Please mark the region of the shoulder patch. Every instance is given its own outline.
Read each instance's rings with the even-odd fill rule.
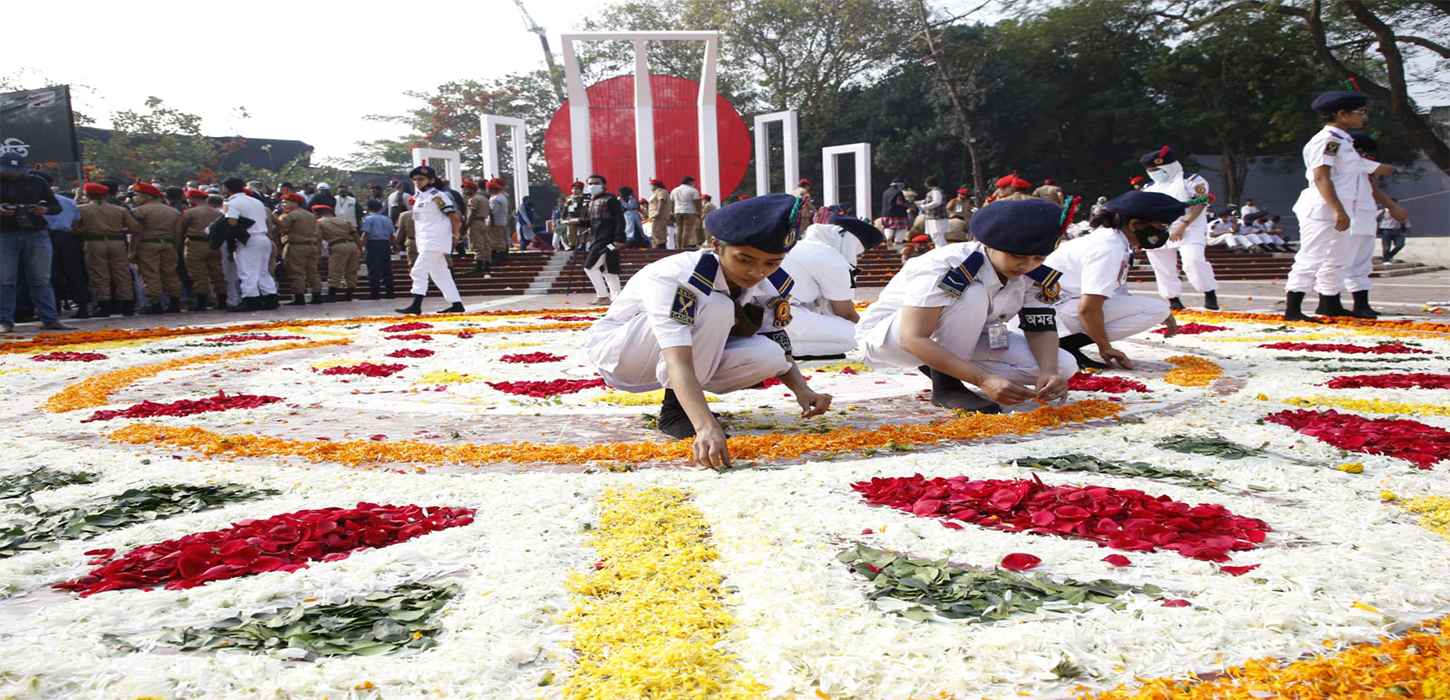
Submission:
[[[784,328],[789,325],[792,319],[791,307],[787,296],[782,295],[771,301],[768,305],[774,311],[774,326],[777,328]]]
[[[1025,275],[1030,279],[1040,288],[1034,298],[1043,303],[1052,304],[1056,302],[1060,295],[1060,285],[1059,281],[1062,273],[1045,265],[1041,265]]]
[[[782,268],[777,268],[777,270],[769,275],[768,279],[776,288],[778,294],[782,297],[788,297],[794,285],[793,278]]]
[[[1339,150],[1340,143],[1336,141],[1330,141],[1326,143],[1323,154],[1329,156],[1336,156]]]
[[[698,308],[698,296],[693,290],[682,285],[677,287],[671,307],[670,317],[684,325],[695,326],[695,319]]]
[[[685,281],[690,285],[707,296],[713,292],[715,280],[719,267],[719,260],[711,253],[703,254],[694,269]]]
[[[1207,194],[1208,190],[1208,185],[1200,183],[1195,186],[1194,194],[1200,196]]]
[[[441,208],[445,206],[445,203],[442,197],[435,196],[432,201],[435,205]]]
[[[987,258],[979,251],[971,254],[960,264],[948,270],[943,276],[937,287],[955,298],[960,299],[969,285],[976,280],[977,274]]]

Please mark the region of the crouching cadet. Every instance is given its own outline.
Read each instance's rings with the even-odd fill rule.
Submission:
[[[653,262],[631,277],[606,314],[591,329],[587,344],[588,358],[611,388],[640,393],[665,387],[659,422],[660,430],[678,439],[694,437],[693,452],[696,463],[713,468],[730,466],[726,436],[706,403],[704,392],[725,393],[747,388],[775,376],[796,395],[804,419],[825,413],[832,397],[812,391],[793,361],[786,328],[791,319],[789,295],[794,282],[779,267],[796,238],[802,200],[791,195],[773,194],[754,198],[711,212],[706,225],[713,238],[711,249],[681,253]]]
[[[1073,355],[1080,366],[1102,369],[1114,364],[1131,370],[1132,364],[1127,355],[1112,346],[1112,342],[1141,333],[1160,323],[1166,324],[1168,337],[1176,334],[1176,323],[1165,301],[1155,298],[1131,296],[1126,285],[1132,255],[1136,249],[1156,250],[1169,241],[1168,224],[1183,216],[1184,203],[1166,194],[1134,190],[1108,201],[1103,211],[1091,220],[1092,233],[1065,243],[1047,258],[1045,265],[1060,272],[1060,294],[1055,303],[1061,347]],[[1095,343],[1104,362],[1092,361],[1082,351],[1083,347]]]
[[[800,242],[791,249],[781,268],[795,280],[791,295],[793,318],[787,329],[796,359],[844,359],[844,353],[856,349],[855,324],[860,319],[854,305],[858,259],[862,253],[882,243],[884,239],[882,232],[867,222],[826,209],[820,210],[829,214],[828,223],[815,223],[807,228]]]
[[[1049,401],[1064,397],[1068,390],[1067,380],[1077,369],[1070,355],[1059,350],[1054,308],[1057,272],[1041,265],[1057,244],[1063,228],[1063,209],[1043,200],[1002,201],[978,210],[971,223],[975,241],[945,246],[908,261],[866,311],[857,329],[857,340],[869,366],[917,367],[931,378],[933,405],[985,413],[1000,413],[1002,404],[1018,404],[1034,399]],[[985,397],[965,387],[963,381],[979,388]]]

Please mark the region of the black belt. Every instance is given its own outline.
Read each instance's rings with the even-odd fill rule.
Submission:
[[[355,244],[355,241],[351,239],[340,239],[328,243],[329,246],[334,246],[346,244]]]
[[[144,238],[139,241],[139,243],[161,243],[163,244],[172,242],[169,237],[154,237],[152,238]]]
[[[110,241],[125,241],[125,235],[84,234],[81,235],[83,241],[95,241],[99,242]]]
[[[314,241],[289,241],[284,244],[290,246],[314,246],[318,244]]]
[[[190,241],[209,242],[210,240],[207,236],[201,235],[187,235],[185,240]]]

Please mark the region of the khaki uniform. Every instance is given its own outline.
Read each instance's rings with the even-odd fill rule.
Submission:
[[[482,194],[476,193],[467,199],[466,228],[466,233],[476,264],[482,264],[488,262],[491,249],[487,233],[488,220],[490,213],[488,198]]]
[[[564,219],[566,226],[566,243],[570,249],[577,247],[581,240],[581,232],[588,230],[588,210],[589,196],[582,195],[570,195],[566,200],[564,212]]]
[[[969,198],[964,196],[959,196],[948,201],[946,205],[946,212],[948,217],[949,229],[946,235],[949,242],[963,242],[968,240],[968,232],[969,222],[972,215],[972,204]]]
[[[712,212],[720,208],[712,201],[702,201],[699,214],[702,232],[701,237],[702,238],[701,245],[703,247],[708,244],[711,236],[705,222],[706,217]],[[805,225],[809,225],[809,220],[807,220]]]
[[[798,233],[803,232],[805,228],[811,225],[815,214],[818,208],[814,203],[812,199],[808,188],[801,186],[794,190],[793,195],[803,199],[799,218],[797,219],[798,223]],[[701,215],[703,221],[704,212],[702,209]]]
[[[1062,189],[1055,185],[1042,185],[1033,192],[1033,196],[1042,200],[1051,202],[1059,206],[1063,205],[1065,201],[1065,196]]]
[[[298,207],[281,215],[275,232],[283,247],[283,262],[292,295],[304,294],[309,290],[315,294],[322,294],[322,282],[319,270],[320,253],[317,217],[310,212]]]
[[[128,209],[114,204],[94,201],[78,206],[81,219],[78,231],[83,242],[85,262],[89,284],[93,297],[97,302],[134,301],[135,295],[128,255],[125,232],[138,233],[142,226]],[[112,286],[116,291],[113,297]]]
[[[133,239],[132,246],[144,289],[147,304],[154,306],[162,302],[162,294],[174,301],[180,298],[182,287],[177,268],[176,224],[182,214],[161,201],[154,200],[132,211],[134,218],[140,222],[140,236]]]
[[[176,229],[183,239],[183,262],[191,280],[193,289],[197,294],[214,300],[226,298],[227,288],[223,267],[221,250],[211,249],[206,232],[207,227],[222,215],[220,211],[205,205],[190,208],[183,212],[177,220]]]
[[[511,248],[511,242],[508,230],[508,221],[511,205],[506,195],[499,193],[489,197],[489,216],[486,229],[488,242],[490,250],[505,253]]]
[[[411,211],[405,211],[400,213],[397,225],[397,244],[404,248],[410,267],[418,258],[416,235],[416,230]]]
[[[360,263],[360,249],[357,238],[357,232],[351,220],[333,216],[325,216],[317,219],[317,226],[322,239],[329,245],[329,289],[335,293],[340,290],[354,290],[357,285],[357,275]]]
[[[668,234],[668,220],[672,213],[672,206],[668,190],[661,188],[654,190],[647,204],[647,212],[651,226],[651,242],[654,247],[659,248],[666,246]]]

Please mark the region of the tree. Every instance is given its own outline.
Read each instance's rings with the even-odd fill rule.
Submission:
[[[954,77],[950,65],[939,60],[937,49],[936,29],[924,0],[916,0],[915,7],[921,37],[927,59],[936,69],[937,80],[948,96],[961,128],[961,138],[970,158],[972,177],[971,191],[976,202],[980,204],[984,199],[985,187],[980,155],[971,116]],[[974,85],[969,84],[965,88],[972,89]]]
[[[1225,6],[1203,0],[1179,0],[1160,12],[1192,28],[1247,12],[1273,13],[1299,19],[1309,31],[1307,45],[1321,64],[1339,79],[1350,80],[1362,91],[1390,107],[1390,118],[1402,128],[1410,140],[1440,169],[1450,175],[1450,146],[1416,107],[1409,95],[1409,77],[1414,76],[1405,58],[1408,51],[1423,49],[1442,59],[1450,59],[1450,37],[1443,36],[1450,17],[1450,3],[1445,0],[1377,0],[1372,3],[1356,0],[1241,0]],[[1380,56],[1376,60],[1365,55],[1372,47]]]
[[[107,177],[120,180],[145,179],[160,176],[172,183],[194,178],[204,169],[215,170],[224,155],[213,140],[202,135],[200,117],[165,105],[161,98],[147,97],[144,110],[121,110],[112,114],[112,129],[108,139],[103,140],[84,134],[81,143],[83,160],[92,178]]]

